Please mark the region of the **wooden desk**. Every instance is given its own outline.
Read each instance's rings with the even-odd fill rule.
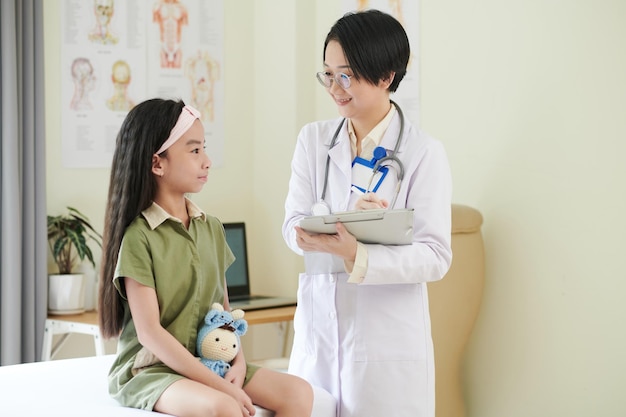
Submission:
[[[295,304],[294,306],[281,307],[266,309],[246,311],[244,317],[250,326],[251,325],[269,323],[294,321],[293,320],[296,308]]]
[[[93,310],[81,314],[65,315],[48,315],[45,325],[44,332],[44,340],[42,350],[42,361],[50,360],[55,355],[71,333],[79,333],[93,335],[97,356],[104,354],[104,345],[99,330],[97,311]],[[283,322],[288,322],[293,320],[296,306],[282,307],[249,311],[245,311],[245,318],[249,325]],[[63,338],[56,346],[52,347],[52,337],[57,334],[62,334]],[[288,332],[285,332],[285,339],[283,349],[285,352],[288,336]]]

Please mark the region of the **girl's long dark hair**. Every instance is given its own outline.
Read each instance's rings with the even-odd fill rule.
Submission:
[[[176,123],[184,105],[182,101],[151,99],[138,104],[130,111],[123,122],[117,137],[115,150],[112,163],[104,224],[101,269],[98,298],[99,322],[102,335],[106,338],[117,337],[123,328],[124,310],[121,298],[113,282],[120,247],[125,230],[142,211],[151,205],[156,192],[156,183],[152,169],[152,157],[167,138]]]

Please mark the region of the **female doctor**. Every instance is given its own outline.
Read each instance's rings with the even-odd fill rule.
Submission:
[[[337,106],[341,118],[311,123],[303,127],[299,135],[291,166],[292,170],[282,230],[285,241],[292,250],[304,256],[306,272],[299,276],[298,303],[294,321],[295,333],[289,371],[329,391],[338,401],[337,416],[342,417],[375,417],[386,416],[434,417],[434,361],[426,283],[443,278],[451,263],[451,177],[446,154],[442,144],[409,123],[390,97],[405,75],[410,53],[407,35],[399,22],[389,15],[375,10],[346,14],[333,25],[324,42],[323,69],[317,76]],[[414,208],[412,245],[362,244],[338,222],[335,234],[310,234],[297,226],[303,217],[323,213],[376,208]],[[389,157],[381,163],[388,173],[381,182],[364,180],[358,161],[378,159]]]

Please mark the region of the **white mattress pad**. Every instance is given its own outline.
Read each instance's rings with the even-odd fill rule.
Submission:
[[[0,416],[7,417],[38,416],[57,416],[70,417],[79,416],[102,417],[145,416],[157,414],[141,410],[123,407],[108,395],[107,373],[116,355],[106,355],[93,357],[50,361],[0,367]],[[335,401],[329,393],[314,387],[315,399],[313,417],[335,417]],[[256,417],[273,417],[273,413],[258,407]]]

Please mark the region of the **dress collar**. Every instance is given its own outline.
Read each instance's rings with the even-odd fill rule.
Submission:
[[[156,229],[162,223],[169,219],[182,223],[182,220],[175,217],[170,214],[161,207],[157,203],[153,202],[148,208],[142,211],[143,216],[152,230]],[[189,199],[185,197],[186,208],[190,218],[201,218],[206,221],[206,214],[194,203]]]

